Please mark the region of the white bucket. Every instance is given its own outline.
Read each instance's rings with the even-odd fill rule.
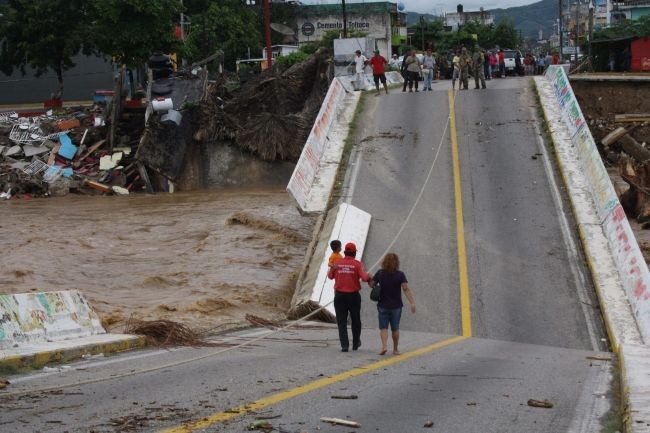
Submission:
[[[152,106],[154,111],[159,112],[167,111],[173,109],[173,102],[171,98],[166,98],[162,99],[154,99],[152,102]]]

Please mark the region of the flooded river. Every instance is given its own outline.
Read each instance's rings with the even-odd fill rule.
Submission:
[[[238,188],[176,194],[134,195],[127,197],[95,197],[69,196],[49,199],[15,200],[0,203],[0,293],[78,289],[87,297],[111,330],[121,332],[125,320],[132,316],[141,319],[163,318],[180,321],[197,329],[217,332],[243,322],[243,317],[248,313],[271,319],[282,318],[289,306],[297,276],[310,239],[314,221],[298,214],[284,189],[242,189]]]

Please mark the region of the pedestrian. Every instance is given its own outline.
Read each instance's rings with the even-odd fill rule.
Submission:
[[[505,55],[503,49],[500,49],[498,53],[499,69],[500,77],[506,78]]]
[[[498,69],[499,63],[497,55],[494,51],[491,51],[489,56],[490,72],[490,77],[491,79],[493,75],[497,73]]]
[[[353,61],[355,65],[355,81],[358,85],[365,81],[364,70],[368,59],[362,54],[361,50],[356,50],[355,55]],[[365,88],[365,84],[363,87]]]
[[[409,57],[411,54],[411,50],[408,50],[404,53],[402,63],[400,69],[401,74],[404,80],[403,89],[402,91],[404,92],[406,91],[409,80],[408,64],[406,62]]]
[[[545,60],[545,69],[548,69],[553,63],[553,57],[551,53],[549,51],[546,55]]]
[[[399,70],[400,68],[400,64],[398,56],[396,53],[394,53],[389,63],[392,68]]]
[[[515,73],[520,76],[523,75],[522,70],[522,61],[521,54],[518,50],[515,53]]]
[[[435,57],[433,56],[431,48],[428,48],[423,58],[422,64],[423,68],[424,80],[423,91],[432,91],[432,81],[434,78],[436,62]]]
[[[490,80],[491,78],[490,68],[489,59],[489,53],[484,50],[482,50],[483,58],[483,71],[485,79],[486,80]]]
[[[472,62],[474,74],[475,85],[475,89],[480,89],[478,88],[486,89],[486,84],[485,80],[484,67],[485,60],[484,51],[478,48],[473,55]],[[481,84],[481,87],[479,87],[479,80]]]
[[[418,58],[415,50],[412,50],[410,55],[404,60],[407,66],[407,70],[408,84],[409,92],[413,92],[413,86],[415,86],[415,92],[419,92],[418,88],[418,84],[421,71],[421,64]]]
[[[560,58],[558,53],[556,52],[554,52],[552,58],[552,64],[554,65],[558,65],[560,61]]]
[[[544,73],[545,66],[546,62],[545,59],[545,55],[541,54],[540,55],[537,60],[537,74],[540,75]]]
[[[330,267],[339,260],[343,259],[343,255],[341,253],[342,248],[342,244],[340,240],[332,240],[330,243],[330,247],[332,251],[332,252],[329,257],[328,262],[328,266]]]
[[[328,272],[328,278],[335,281],[334,286],[335,293],[334,300],[334,305],[339,334],[340,343],[342,352],[348,352],[349,346],[347,327],[348,312],[351,318],[351,323],[353,342],[352,350],[357,350],[361,345],[360,335],[361,333],[361,298],[359,292],[361,288],[360,281],[371,282],[371,277],[365,271],[362,263],[355,259],[357,250],[356,245],[350,242],[345,245],[344,254],[344,258],[339,260],[331,266]]]
[[[457,52],[453,57],[452,62],[453,66],[452,81],[452,90],[455,90],[455,86],[456,80],[460,80],[460,57]],[[459,87],[460,89],[461,85],[459,82]]]
[[[386,78],[385,73],[385,65],[388,64],[387,60],[381,55],[379,50],[375,50],[374,55],[369,61],[373,71],[373,78],[377,93],[378,97],[380,95],[379,82],[381,81],[385,90],[386,94],[388,94],[388,90]]]
[[[466,48],[464,46],[461,50],[461,55],[459,56],[460,78],[460,85],[459,87],[463,90],[468,90],[469,71],[472,60],[469,55]]]
[[[388,330],[389,324],[391,329],[393,345],[393,355],[399,355],[399,327],[403,305],[402,296],[402,290],[409,301],[412,313],[416,313],[416,306],[412,292],[410,288],[405,274],[400,269],[399,256],[393,253],[388,253],[382,260],[381,269],[377,271],[373,279],[373,285],[379,283],[381,288],[380,293],[380,298],[377,305],[380,336],[382,347],[380,355],[385,355],[387,351]]]

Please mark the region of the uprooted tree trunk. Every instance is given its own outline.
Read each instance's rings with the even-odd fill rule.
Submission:
[[[304,62],[298,63],[283,72],[268,71],[248,82],[227,101],[222,100],[223,92],[218,82],[210,87],[208,99],[202,103],[202,126],[195,135],[195,139],[202,141],[215,140],[232,140],[240,147],[268,161],[277,160],[295,160],[299,157],[314,120],[319,110],[329,84],[326,73],[329,66],[330,55],[328,50],[320,49]]]

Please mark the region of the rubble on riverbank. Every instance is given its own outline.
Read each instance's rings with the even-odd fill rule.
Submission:
[[[570,82],[572,86],[600,152],[618,196],[629,218],[640,246],[648,263],[650,263],[650,208],[650,124],[650,100],[644,96],[650,91],[650,81],[585,81],[577,80]]]
[[[124,69],[120,71],[114,91],[95,94],[95,104],[88,107],[56,108],[28,113],[0,113],[0,198],[28,198],[69,193],[125,195],[140,191],[150,192],[199,189],[205,186],[201,180],[211,170],[206,165],[206,154],[222,152],[217,147],[238,147],[238,154],[248,154],[247,158],[226,157],[228,163],[219,169],[232,174],[233,165],[247,164],[256,160],[271,164],[276,161],[297,161],[328,87],[329,52],[321,49],[308,59],[285,70],[278,66],[252,79],[239,88],[229,91],[235,84],[223,76],[209,83],[207,71],[200,68],[157,77],[155,71],[144,99],[127,99],[121,85]],[[269,164],[268,173],[274,172],[274,166]],[[137,97],[144,96],[142,90]]]

